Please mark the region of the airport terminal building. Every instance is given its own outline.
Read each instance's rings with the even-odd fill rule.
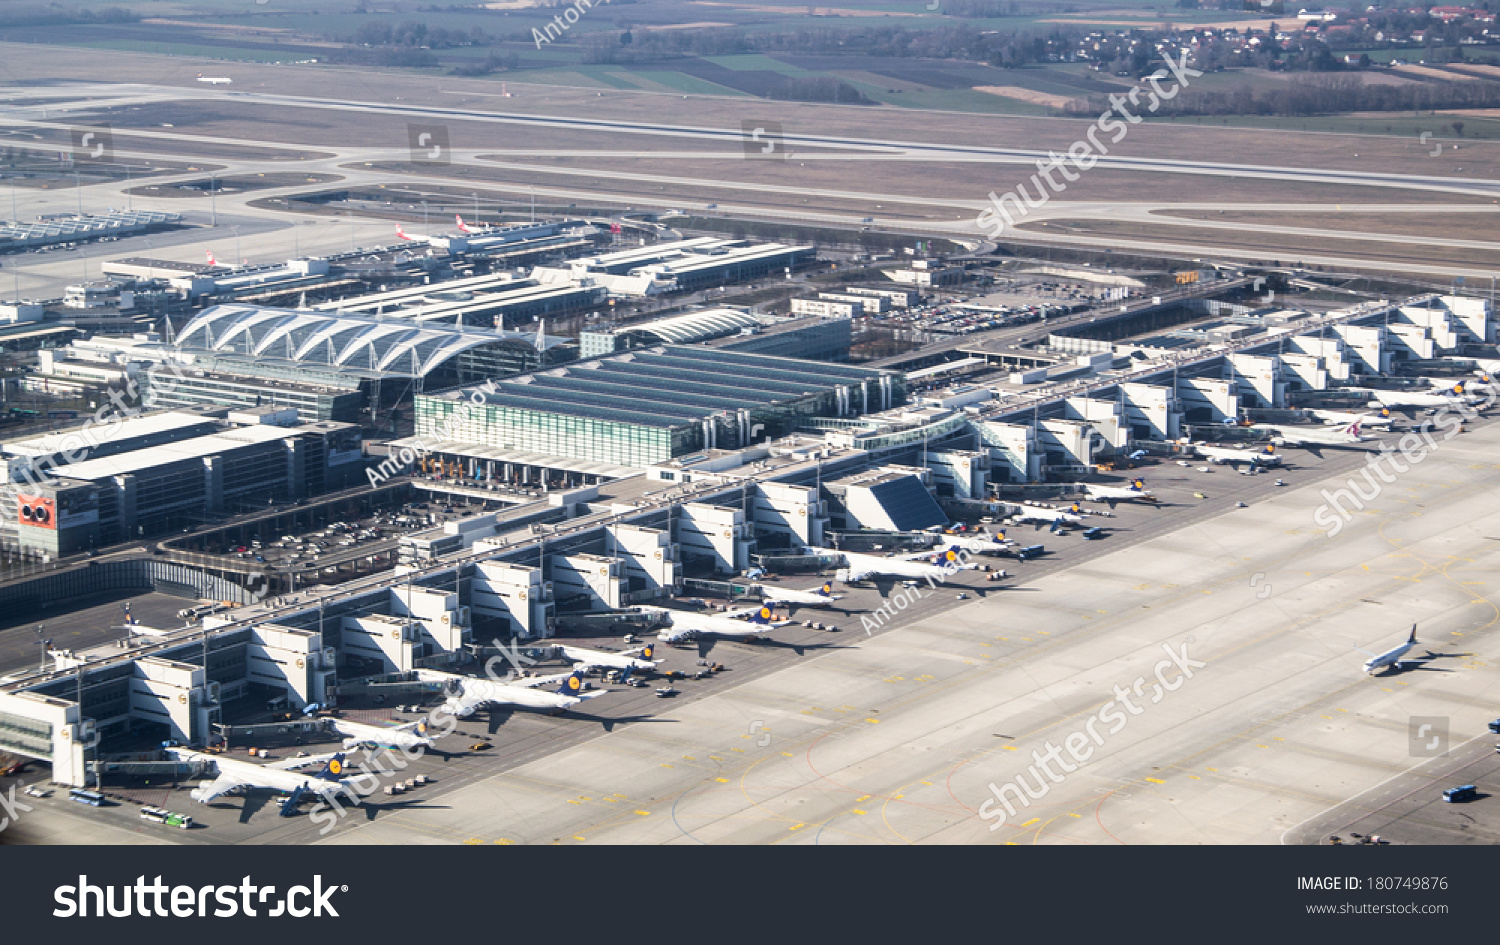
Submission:
[[[416,397],[416,441],[444,443],[476,478],[504,477],[504,473],[467,460],[494,462],[478,454],[465,455],[459,444],[640,469],[704,449],[732,449],[791,432],[809,418],[855,416],[904,403],[904,377],[891,372],[697,347],[659,346],[502,380],[487,387],[467,387]]]

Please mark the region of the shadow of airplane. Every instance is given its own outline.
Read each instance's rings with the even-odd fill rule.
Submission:
[[[768,640],[763,640],[759,645],[764,647],[780,649],[791,649],[798,657],[803,656],[806,650],[833,649],[842,649],[853,648],[852,645],[836,643],[794,643],[786,641]]]
[[[426,798],[412,798],[404,800],[375,804],[362,801],[361,806],[365,812],[367,822],[374,821],[379,814],[389,811],[408,809],[415,809],[438,810],[453,809],[448,805],[430,804]]]

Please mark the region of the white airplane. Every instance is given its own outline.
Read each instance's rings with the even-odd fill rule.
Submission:
[[[1377,670],[1387,667],[1391,667],[1400,670],[1403,656],[1417,644],[1416,633],[1416,624],[1413,624],[1408,640],[1401,644],[1383,653],[1377,655],[1356,646],[1355,648],[1372,657],[1363,664],[1364,671],[1368,674],[1372,674]]]
[[[458,230],[467,234],[482,235],[495,227],[488,224],[469,225],[463,221],[461,215],[456,214],[455,217]]]
[[[1277,431],[1277,435],[1272,437],[1272,443],[1277,446],[1322,446],[1352,444],[1362,442],[1370,438],[1361,434],[1361,423],[1357,421],[1346,426],[1335,429],[1318,428],[1306,429],[1294,427],[1278,427],[1270,425],[1254,425],[1252,429]]]
[[[1465,381],[1458,381],[1450,387],[1437,388],[1427,391],[1394,391],[1372,390],[1371,406],[1404,407],[1439,407],[1447,405],[1457,400],[1471,401],[1475,399],[1467,393]]]
[[[231,84],[233,80],[227,77],[207,77],[200,73],[197,76],[197,82],[213,85],[226,85]]]
[[[1357,422],[1365,427],[1390,426],[1392,421],[1391,413],[1388,408],[1383,408],[1378,412],[1373,414],[1369,413],[1353,413],[1340,411],[1320,410],[1310,410],[1311,415],[1329,425],[1337,424],[1344,425]]]
[[[559,648],[565,657],[575,661],[575,669],[589,670],[602,667],[623,670],[627,675],[635,671],[650,671],[661,661],[652,659],[655,647],[652,643],[647,645],[618,653],[609,653],[563,644]]]
[[[887,558],[880,556],[813,548],[812,553],[838,555],[844,558],[847,567],[835,571],[835,579],[845,583],[856,583],[881,576],[915,579],[946,579],[956,571],[974,569],[976,565],[959,563],[960,550],[956,544],[944,549],[931,549],[918,553]],[[931,559],[941,555],[943,564],[928,563],[922,559]]]
[[[779,603],[812,606],[826,606],[842,598],[843,595],[833,593],[831,582],[826,581],[817,588],[802,590],[769,586],[762,584],[757,586],[764,600],[773,604]]]
[[[667,644],[686,643],[702,637],[733,639],[746,639],[764,636],[768,630],[785,625],[788,621],[776,621],[770,607],[759,605],[755,607],[718,614],[700,614],[662,609],[662,614],[671,626],[658,633],[658,639]],[[737,619],[743,615],[747,619]]]
[[[402,749],[431,748],[435,742],[427,735],[428,729],[426,718],[406,724],[392,727],[375,726],[338,719],[331,720],[331,728],[345,736],[344,747],[348,751],[358,747]]]
[[[1280,465],[1281,457],[1275,454],[1275,445],[1269,445],[1259,451],[1243,449],[1212,447],[1199,443],[1191,445],[1193,450],[1213,464],[1237,465],[1241,463],[1250,463],[1256,465]]]
[[[1078,483],[1078,487],[1084,490],[1089,500],[1106,502],[1113,508],[1117,501],[1141,500],[1153,503],[1157,499],[1145,486],[1144,479],[1134,478],[1128,487],[1104,485],[1089,483]]]
[[[1022,523],[1029,522],[1035,523],[1039,529],[1044,523],[1049,525],[1055,530],[1060,529],[1065,525],[1081,523],[1082,508],[1074,502],[1067,510],[1026,505],[1020,506],[1018,511],[1011,516],[1011,520]]]
[[[485,705],[512,705],[525,708],[561,711],[603,694],[608,690],[584,691],[582,672],[541,677],[528,677],[512,682],[504,682],[437,671],[418,669],[418,679],[427,682],[441,682],[448,686],[449,692],[444,707],[447,712],[457,718],[464,718]],[[556,692],[537,691],[537,688],[560,680],[562,684]]]
[[[265,765],[254,764],[219,755],[206,754],[185,749],[167,749],[168,755],[181,762],[209,761],[216,768],[217,779],[203,782],[189,796],[199,803],[208,804],[223,796],[258,789],[293,792],[303,789],[326,800],[340,791],[339,783],[344,771],[344,753],[288,759]],[[313,777],[292,770],[321,763],[325,766]]]
[[[431,243],[432,237],[422,234],[410,234],[404,231],[403,225],[398,224],[396,227],[396,234],[401,240],[423,243]]]

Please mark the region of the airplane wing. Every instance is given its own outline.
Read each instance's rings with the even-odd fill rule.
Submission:
[[[207,804],[219,798],[232,793],[249,784],[245,781],[233,775],[221,774],[217,779],[211,782],[202,782],[199,787],[190,792],[190,797],[197,802]]]
[[[560,685],[573,674],[572,670],[560,674],[541,676],[525,677],[515,680],[508,684],[522,688],[534,688],[546,685]]]
[[[296,770],[315,765],[322,765],[345,753],[341,751],[285,759],[265,765],[265,768],[286,771]]]
[[[478,708],[493,700],[485,696],[478,696],[465,693],[449,697],[446,704],[446,708],[454,717],[465,718],[472,714]]]
[[[748,616],[756,613],[762,609],[763,604],[757,604],[750,607],[721,612],[718,616],[729,618],[736,618]]]

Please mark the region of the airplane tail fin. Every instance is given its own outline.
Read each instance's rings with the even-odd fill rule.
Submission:
[[[1361,435],[1361,421],[1356,421],[1348,427],[1345,432],[1353,436],[1357,437]]]
[[[1411,629],[1408,641],[1408,644],[1413,644],[1417,643],[1416,632],[1417,625],[1414,623]]]
[[[833,592],[832,589],[832,583],[828,581],[825,581],[816,592],[823,597],[831,597]]]
[[[775,614],[769,606],[762,606],[753,614],[748,617],[748,622],[753,624],[762,625],[769,625]]]
[[[1145,484],[1142,478],[1137,477],[1131,481],[1131,485],[1130,487],[1132,491],[1140,492],[1145,490]]]
[[[567,695],[576,697],[581,695],[583,691],[583,676],[581,672],[575,671],[566,679],[558,690],[559,694]]]
[[[461,232],[467,233],[472,232],[470,227],[467,226],[462,219],[461,215],[455,214],[455,216],[457,227]]]
[[[206,255],[207,261],[210,266],[216,266],[217,263],[213,254],[211,251],[206,251]]]
[[[405,234],[402,226],[399,223],[396,227],[396,234],[400,239],[407,240],[412,239]]]
[[[643,647],[641,654],[641,658],[648,661],[653,659],[653,656],[655,647],[654,643],[648,643]]]
[[[343,776],[345,755],[343,753],[339,753],[329,760],[323,769],[318,773],[318,777],[325,780],[339,780]]]

